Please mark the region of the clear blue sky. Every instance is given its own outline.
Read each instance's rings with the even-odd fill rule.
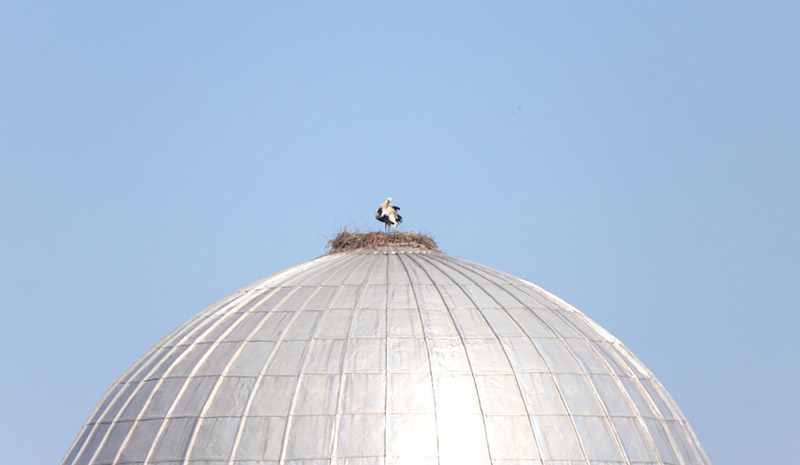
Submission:
[[[325,253],[325,241],[343,226],[380,229],[373,212],[388,194],[403,208],[404,229],[431,232],[446,251],[523,277],[566,299],[621,339],[655,373],[683,409],[714,464],[793,463],[800,438],[800,375],[797,296],[800,280],[800,8],[797,2],[394,2],[393,7],[372,2],[145,2],[5,2],[0,7],[0,294],[3,336],[0,340],[0,465],[57,463],[108,386],[152,344],[205,306],[252,281]]]

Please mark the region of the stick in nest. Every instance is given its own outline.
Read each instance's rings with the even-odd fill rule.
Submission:
[[[405,232],[400,232],[396,231],[391,233],[373,232],[365,233],[352,233],[346,230],[342,230],[332,239],[328,241],[327,245],[330,249],[329,253],[334,253],[364,249],[372,249],[383,246],[399,246],[412,247],[435,251],[439,251],[438,245],[433,238],[428,235],[423,233]]]

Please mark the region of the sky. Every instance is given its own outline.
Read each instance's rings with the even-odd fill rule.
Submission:
[[[250,282],[326,253],[325,243],[340,230],[381,230],[373,212],[388,195],[403,209],[402,230],[432,233],[444,251],[524,278],[564,298],[623,341],[654,373],[678,403],[714,464],[793,463],[800,434],[800,377],[797,294],[800,281],[800,59],[800,5],[788,1],[630,2],[299,2],[44,2],[11,0],[0,4],[0,294],[3,336],[0,340],[0,465],[58,463],[109,385],[162,336],[207,306]]]

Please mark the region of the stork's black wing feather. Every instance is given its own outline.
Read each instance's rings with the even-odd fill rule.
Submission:
[[[398,214],[396,214],[396,219],[397,223],[402,223],[403,219],[402,221],[402,216]]]
[[[391,206],[397,211],[401,210],[400,209],[400,207],[398,206]]]

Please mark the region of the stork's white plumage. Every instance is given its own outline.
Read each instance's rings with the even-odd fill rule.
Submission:
[[[379,205],[375,218],[385,224],[385,230],[388,231],[390,227],[397,227],[397,224],[402,222],[402,217],[396,212],[400,210],[401,207],[390,205],[391,197],[388,197],[384,202]]]

